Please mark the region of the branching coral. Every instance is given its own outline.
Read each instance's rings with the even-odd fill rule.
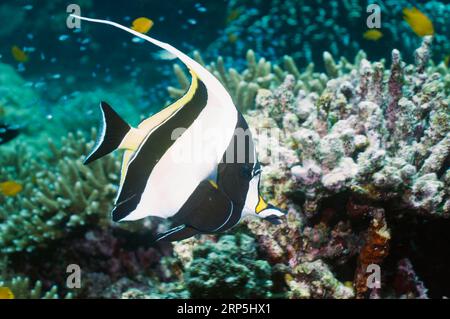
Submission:
[[[30,282],[30,278],[20,276],[16,276],[8,280],[0,280],[0,287],[7,287],[11,290],[14,295],[14,299],[59,299],[60,297],[58,294],[58,289],[56,286],[52,286],[50,290],[46,291],[43,290],[42,283],[38,280],[33,286]],[[69,293],[64,297],[68,299],[72,298],[72,294]]]
[[[232,97],[234,102],[241,111],[245,112],[254,108],[255,104],[255,97],[259,89],[264,89],[274,88],[282,83],[287,74],[292,74],[295,78],[294,91],[297,92],[301,89],[320,92],[323,90],[328,79],[327,75],[314,72],[314,64],[310,64],[304,72],[300,72],[293,58],[289,56],[284,56],[282,66],[271,63],[264,58],[257,58],[253,50],[246,51],[246,66],[241,72],[233,67],[227,68],[225,60],[222,56],[219,56],[216,61],[209,64],[206,64],[198,51],[195,51],[193,55],[195,60],[211,71],[225,86]],[[180,98],[189,87],[190,79],[179,65],[175,64],[173,68],[180,88],[168,87],[168,92],[172,98]],[[351,65],[344,57],[337,65],[329,54],[324,54],[324,61],[329,67],[330,76],[335,76],[340,72]],[[357,55],[357,59],[362,58]]]
[[[80,226],[107,223],[108,217],[116,190],[120,168],[120,162],[114,157],[110,156],[87,167],[82,165],[82,158],[92,146],[92,142],[87,142],[84,136],[80,133],[63,139],[61,145],[56,145],[50,140],[51,155],[43,155],[43,159],[27,153],[26,149],[18,148],[23,151],[1,158],[1,179],[19,181],[24,187],[23,192],[14,197],[2,198],[0,204],[0,245],[2,253],[11,253],[24,251],[30,252],[50,241],[66,236],[73,230]]]

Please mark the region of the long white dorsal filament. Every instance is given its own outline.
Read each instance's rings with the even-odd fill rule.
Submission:
[[[217,94],[217,93],[223,98],[229,99],[231,102],[231,98],[226,90],[217,78],[213,75],[204,67],[196,61],[191,58],[171,45],[160,41],[141,33],[136,31],[117,23],[107,20],[95,19],[79,16],[74,14],[70,14],[72,17],[86,21],[91,22],[105,24],[110,25],[123,30],[151,43],[173,54],[181,60],[187,67],[195,72],[205,83],[209,89],[213,89],[213,92]]]

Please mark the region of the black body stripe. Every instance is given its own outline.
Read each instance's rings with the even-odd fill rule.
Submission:
[[[216,188],[207,180],[203,180],[176,214],[170,218],[174,225],[180,225],[184,224],[198,230],[200,232],[210,233],[222,228],[225,223],[229,220],[232,214],[234,206],[232,202],[229,198],[220,188]]]
[[[227,223],[219,230],[224,231],[231,228],[238,223],[241,217],[249,187],[255,160],[257,160],[253,157],[254,151],[254,144],[250,131],[248,137],[250,138],[246,138],[245,145],[245,162],[241,163],[237,162],[237,153],[243,151],[243,149],[239,147],[240,143],[237,139],[237,135],[234,135],[222,158],[222,162],[218,166],[217,183],[219,187],[234,203],[234,209],[231,217]],[[241,113],[238,111],[238,121],[236,125],[236,130],[241,129],[245,131],[249,129],[248,125]],[[233,151],[234,158],[230,159],[226,154]]]
[[[119,204],[113,209],[112,216],[114,221],[121,220],[136,208],[140,201],[150,175],[153,169],[160,159],[173,144],[177,140],[172,140],[172,132],[178,128],[188,128],[199,115],[206,105],[208,97],[206,87],[202,81],[198,79],[198,87],[191,100],[179,109],[177,113],[170,118],[159,127],[150,135],[129,165],[123,185],[117,201]]]

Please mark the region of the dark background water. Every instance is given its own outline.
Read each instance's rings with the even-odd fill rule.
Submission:
[[[60,83],[68,78],[77,80],[77,90],[88,89],[95,85],[106,85],[110,82],[136,80],[140,85],[149,86],[159,83],[164,77],[157,73],[171,72],[166,66],[174,64],[169,61],[156,61],[152,54],[159,49],[148,43],[137,44],[132,42],[132,38],[129,34],[111,27],[82,22],[81,30],[71,30],[66,27],[66,6],[74,1],[37,1],[1,1],[0,10],[0,18],[10,26],[0,34],[2,45],[0,51],[2,63],[18,65],[9,52],[13,45],[34,50],[28,53],[31,61],[26,63],[21,73],[25,78],[35,81],[49,81],[57,74],[61,75]],[[150,17],[154,22],[154,26],[151,30],[151,35],[161,40],[169,42],[182,50],[189,52],[195,49],[202,50],[218,36],[218,31],[224,24],[224,20],[217,17],[225,15],[226,1],[204,1],[201,5],[206,11],[198,10],[200,2],[184,0],[180,1],[100,1],[77,1],[81,8],[81,14],[85,16],[112,20],[129,27],[134,19],[141,16]],[[57,94],[51,94],[50,98],[58,98]]]
[[[362,1],[294,1],[278,2],[274,0],[180,0],[176,1],[152,0],[115,1],[97,0],[64,1],[60,0],[0,0],[0,20],[2,24],[0,31],[0,62],[12,65],[27,82],[40,96],[40,110],[47,114],[55,112],[55,104],[74,92],[94,90],[100,88],[115,93],[118,86],[128,84],[131,96],[134,88],[142,93],[136,107],[144,114],[149,114],[161,108],[171,100],[166,89],[168,85],[177,85],[172,69],[175,61],[158,59],[154,54],[161,50],[148,43],[135,43],[132,36],[110,26],[81,22],[81,29],[70,29],[66,27],[67,6],[72,3],[79,4],[83,16],[112,20],[129,27],[134,19],[143,16],[152,19],[155,23],[149,34],[158,39],[169,43],[187,53],[199,50],[207,62],[213,61],[221,54],[228,65],[240,70],[245,66],[245,51],[253,48],[257,54],[275,63],[280,62],[285,54],[292,55],[301,70],[313,61],[317,71],[324,71],[322,56],[324,51],[331,51],[337,60],[341,55],[351,60],[360,49],[364,49],[370,60],[384,59],[389,63],[391,50],[399,47],[406,62],[412,62],[414,50],[420,44],[421,38],[414,34],[402,19],[402,8],[417,6],[433,17],[436,31],[442,39],[449,27],[441,22],[443,15],[450,12],[449,5],[446,12],[437,12],[449,0],[439,1],[406,0]],[[383,38],[378,41],[368,41],[362,38],[366,29],[366,6],[370,3],[381,4]],[[18,46],[29,55],[28,63],[18,63],[11,55],[11,46]],[[309,13],[299,13],[296,18],[296,25],[291,26],[286,21],[285,13],[294,8],[298,11],[307,7]],[[434,58],[436,62],[442,61],[448,46],[439,41]],[[227,41],[230,31],[238,38],[235,42]],[[229,17],[236,9],[238,13],[235,19],[230,21]],[[311,34],[306,31],[308,26],[318,27]],[[311,24],[305,26],[302,19],[311,19]],[[337,34],[323,39],[331,30]],[[298,35],[302,38],[300,42],[292,40]],[[268,18],[267,26],[260,22]],[[325,21],[319,17],[325,13]],[[275,3],[279,8],[273,11]]]

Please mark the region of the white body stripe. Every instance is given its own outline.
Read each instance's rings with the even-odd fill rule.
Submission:
[[[188,56],[172,46],[126,27],[111,21],[87,18],[71,14],[72,17],[87,21],[106,24],[119,28],[156,45],[175,55],[189,68],[195,72],[206,87],[208,95],[207,104],[200,114],[184,134],[172,145],[155,166],[149,178],[137,208],[122,220],[134,220],[150,216],[169,217],[176,214],[201,181],[216,174],[217,167],[233,135],[238,117],[238,113],[230,95],[218,79],[204,67]],[[202,143],[201,149],[203,153],[201,160],[183,161],[176,155],[195,152],[197,143]],[[201,134],[205,141],[192,140],[199,131],[205,132],[210,131],[221,134],[217,136],[207,136]],[[129,161],[128,166],[133,162],[140,150],[157,126],[148,134],[137,151],[133,154],[133,158]]]
[[[208,98],[206,106],[195,121],[169,149],[155,166],[149,178],[140,202],[135,210],[122,220],[134,220],[150,216],[155,216],[167,218],[176,214],[196,188],[200,182],[215,174],[218,165],[234,133],[238,113],[236,109],[221,105],[215,96]],[[220,133],[220,136],[214,136],[201,134],[208,131]],[[191,156],[188,161],[180,157],[180,154],[187,154]],[[201,151],[201,157],[196,156],[197,151]],[[198,138],[204,138],[199,142]]]

